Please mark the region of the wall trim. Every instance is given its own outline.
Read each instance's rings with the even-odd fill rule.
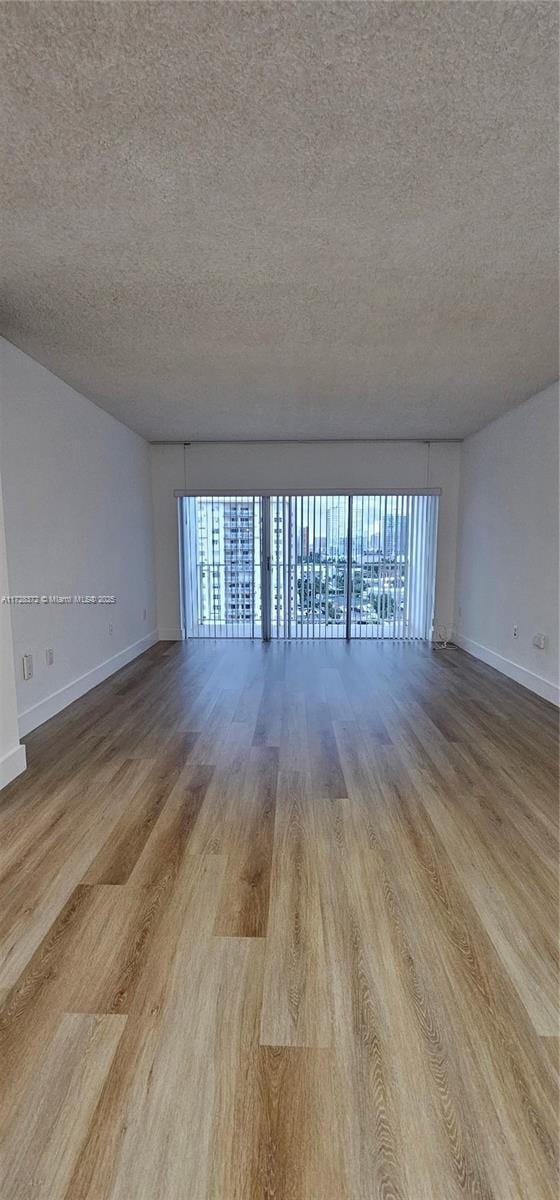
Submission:
[[[458,646],[465,651],[553,704],[560,708],[560,687],[552,682],[508,659],[493,650],[462,635],[456,633],[453,639]]]
[[[19,744],[0,759],[0,789],[4,788],[8,784],[26,770],[26,749],[24,745]]]
[[[157,635],[159,641],[181,641],[185,640],[185,631],[179,627],[171,627],[167,628],[158,628]]]
[[[255,445],[276,446],[280,444],[294,445],[323,444],[337,443],[354,444],[400,443],[429,445],[436,444],[460,444],[466,439],[462,437],[438,438],[378,437],[380,438],[338,437],[334,436],[322,438],[303,437],[299,438],[279,437],[275,438],[222,438],[178,440],[174,439],[162,440],[151,440],[149,444],[156,446],[174,446],[191,447],[204,446]]]
[[[134,659],[158,641],[157,630],[153,630],[150,634],[132,644],[30,707],[19,714],[19,732],[21,738],[55,715]]]
[[[317,488],[292,488],[288,489],[280,488],[244,488],[242,494],[246,496],[264,497],[281,496],[346,496],[359,497],[363,495],[388,496],[404,495],[409,496],[418,496],[430,495],[441,496],[443,490],[438,487],[380,488],[372,486],[368,489],[349,489],[340,487],[327,489]],[[239,494],[232,490],[225,488],[207,488],[194,490],[174,489],[173,494],[175,498],[192,498],[200,495],[221,497]]]

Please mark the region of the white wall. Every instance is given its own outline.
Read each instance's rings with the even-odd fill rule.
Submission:
[[[0,788],[2,788],[25,769],[26,761],[25,747],[19,743],[19,739],[14,664],[11,619],[11,610],[8,604],[2,602],[2,597],[8,597],[10,593],[8,578],[5,538],[2,488],[0,479]],[[0,445],[1,443],[1,419],[2,415],[0,410]]]
[[[184,476],[183,447],[179,445],[151,445],[151,460],[154,528],[156,585],[156,607],[158,636],[160,640],[178,640],[183,636],[180,611],[177,501],[174,497],[174,489],[182,487]]]
[[[558,579],[559,515],[559,423],[558,384],[550,387],[463,442],[459,535],[456,640],[468,651],[556,704],[559,699]],[[543,651],[532,646],[533,634],[544,633],[549,642]],[[519,638],[513,639],[513,625],[518,624]]]
[[[181,638],[177,520],[177,503],[172,492],[182,488],[203,493],[206,489],[243,490],[336,489],[373,491],[377,488],[441,487],[436,588],[436,624],[451,633],[455,601],[456,539],[461,445],[454,443],[424,443],[401,442],[319,443],[228,443],[181,445],[155,445],[151,447],[156,555],[157,619],[160,639]]]
[[[0,340],[0,394],[3,416],[0,461],[3,482],[8,570],[12,595],[117,595],[115,606],[79,605],[18,605],[11,608],[20,734],[26,733],[130,660],[156,639],[153,531],[148,443],[7,342]],[[24,682],[20,658],[29,651],[33,654],[34,677]],[[46,666],[45,649],[54,649],[54,665]]]

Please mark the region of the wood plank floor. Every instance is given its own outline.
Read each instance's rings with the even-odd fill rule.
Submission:
[[[29,771],[0,794],[0,1044],[2,1057],[0,1195],[7,1200],[514,1200],[556,1200],[558,1193],[558,729],[556,709],[457,650],[383,644],[200,643],[159,645],[27,738]]]

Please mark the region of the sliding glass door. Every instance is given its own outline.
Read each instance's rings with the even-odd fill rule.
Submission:
[[[302,495],[296,496],[270,496],[270,531],[271,619],[270,634],[271,638],[334,638],[347,636],[346,615],[348,600],[348,566],[347,557],[349,496]]]
[[[402,640],[431,638],[433,611],[438,497],[431,494],[376,493],[365,495],[240,495],[183,497],[182,504],[183,561],[183,604],[188,637],[261,637],[268,639],[366,638]]]
[[[351,636],[361,638],[430,639],[432,630],[436,543],[437,497],[432,495],[395,495],[361,495],[353,497],[352,510],[350,616]]]
[[[183,607],[187,637],[236,638],[262,637],[262,497],[252,495],[188,496],[183,499],[182,527],[183,535]]]

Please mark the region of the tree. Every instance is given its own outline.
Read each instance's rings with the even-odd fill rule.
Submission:
[[[392,618],[395,608],[393,596],[389,593],[380,593],[372,598],[372,603],[374,610],[379,618],[385,620]]]

